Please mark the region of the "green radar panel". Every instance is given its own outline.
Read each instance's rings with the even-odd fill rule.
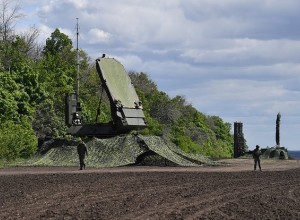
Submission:
[[[103,87],[109,99],[110,103],[112,122],[105,124],[98,124],[100,123],[86,125],[78,124],[74,124],[69,128],[68,133],[73,135],[80,136],[88,135],[89,136],[111,136],[123,133],[126,133],[132,130],[144,129],[147,126],[144,113],[143,112],[142,103],[139,99],[131,80],[124,67],[120,62],[113,58],[107,58],[103,57],[96,60],[96,67]]]
[[[109,100],[115,103],[120,102],[124,108],[136,108],[139,101],[136,91],[131,82],[131,80],[126,71],[123,65],[114,58],[103,58],[97,60],[97,69],[99,76],[101,80],[106,86],[108,95],[109,93],[112,100]]]
[[[124,67],[120,62],[113,58],[102,58],[96,60],[96,65],[99,76],[102,82],[104,88],[109,98],[111,105],[111,110],[113,119],[115,123],[118,127],[137,128],[141,128],[146,126],[144,114],[142,108],[142,104],[138,97],[135,89],[131,82],[131,80],[126,71]]]

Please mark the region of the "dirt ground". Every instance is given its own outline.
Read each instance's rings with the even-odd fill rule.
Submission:
[[[263,160],[262,165],[263,171],[253,171],[253,161],[247,159],[223,160],[222,166],[212,167],[147,167],[91,168],[80,172],[77,167],[32,167],[0,168],[0,219],[149,219],[300,219],[300,161],[271,161]]]

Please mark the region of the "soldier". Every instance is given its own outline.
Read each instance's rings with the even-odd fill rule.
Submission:
[[[87,148],[85,143],[80,139],[80,142],[77,147],[77,150],[79,158],[80,166],[80,170],[85,169],[85,165],[84,161],[85,155],[88,156]]]
[[[254,160],[254,170],[256,170],[256,169],[257,163],[261,172],[262,171],[261,168],[260,161],[260,157],[262,154],[262,153],[259,148],[260,148],[259,145],[256,145],[256,148],[252,151],[252,155]]]

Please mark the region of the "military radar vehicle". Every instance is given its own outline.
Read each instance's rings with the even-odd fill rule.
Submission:
[[[112,121],[107,123],[82,124],[82,122],[80,102],[78,93],[67,94],[66,99],[66,123],[69,127],[67,133],[77,137],[84,136],[107,137],[127,133],[133,130],[143,129],[147,126],[144,113],[143,114],[142,102],[140,101],[128,75],[124,67],[120,62],[113,58],[107,58],[104,56],[96,60],[96,68],[103,87],[109,99],[110,104]]]

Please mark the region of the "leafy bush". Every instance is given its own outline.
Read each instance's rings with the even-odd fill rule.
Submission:
[[[201,149],[200,151],[200,146],[193,142],[189,137],[185,136],[177,136],[174,142],[175,142],[175,144],[181,148],[184,152],[191,153],[200,153]]]
[[[0,159],[9,160],[13,160],[19,158],[27,158],[31,156],[36,152],[37,148],[37,139],[35,135],[33,130],[30,125],[26,120],[22,120],[22,123],[16,123],[12,121],[6,121],[0,125]]]

